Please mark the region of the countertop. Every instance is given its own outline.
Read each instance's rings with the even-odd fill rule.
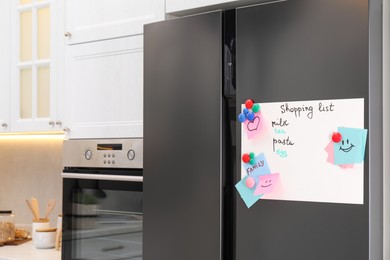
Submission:
[[[15,246],[6,246],[0,247],[0,260],[61,260],[61,251],[57,251],[53,248],[54,249],[36,249],[31,241],[29,242]]]

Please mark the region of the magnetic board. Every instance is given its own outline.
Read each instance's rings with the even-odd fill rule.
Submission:
[[[338,203],[363,204],[364,194],[364,161],[347,165],[340,165],[330,162],[329,157],[331,152],[328,148],[333,149],[332,138],[332,133],[337,132],[340,127],[364,129],[364,98],[358,98],[354,99],[315,100],[305,101],[260,103],[261,109],[259,113],[261,122],[253,121],[259,129],[258,133],[252,136],[248,133],[249,124],[242,124],[241,139],[241,154],[253,152],[256,156],[263,153],[271,173],[279,173],[279,179],[272,192],[264,194],[261,199]],[[350,153],[355,151],[362,154],[363,159],[366,139],[363,144],[359,146],[345,143],[345,147],[353,148]],[[241,161],[241,178],[249,174],[250,166]]]

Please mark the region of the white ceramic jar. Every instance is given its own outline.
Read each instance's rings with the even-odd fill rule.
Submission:
[[[46,249],[53,248],[55,247],[56,237],[56,228],[49,228],[45,229],[38,229],[35,231],[35,235],[33,240],[34,246],[38,249]]]

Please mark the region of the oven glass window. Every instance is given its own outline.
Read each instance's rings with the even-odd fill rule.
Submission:
[[[88,259],[92,260],[109,259],[131,259],[138,260],[142,259],[142,225],[143,221],[142,210],[142,183],[135,183],[115,181],[85,180],[69,180],[64,180],[64,190],[67,185],[67,192],[68,197],[64,217],[64,228],[63,241],[68,259]]]

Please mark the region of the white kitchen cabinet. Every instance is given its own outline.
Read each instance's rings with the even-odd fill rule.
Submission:
[[[159,0],[85,0],[81,1],[77,0],[66,0],[66,35],[68,39],[68,44],[75,44],[107,39],[111,39],[126,36],[143,34],[143,24],[163,20],[165,16],[165,0]]]
[[[9,83],[7,83],[7,79],[6,78],[4,82],[2,75],[0,75],[0,79],[2,83],[0,85],[0,133],[7,132],[9,131]],[[5,70],[1,69],[2,73],[1,74],[4,72],[5,74]],[[2,66],[3,65],[0,65],[0,70]],[[0,56],[3,57],[5,56]]]
[[[9,113],[10,109],[9,104],[9,82],[7,78],[2,76],[4,75],[3,74],[7,73],[8,67],[8,66],[3,67],[3,64],[0,64],[0,72],[1,70],[0,77],[0,129],[0,133],[7,132],[9,131]],[[2,57],[8,57],[5,55],[3,56],[3,54],[1,48],[1,43],[0,46],[0,56]]]
[[[3,34],[0,34],[0,88],[0,133],[4,132],[8,132],[9,118],[9,92],[10,88],[9,73],[10,65],[9,67],[10,59],[10,43],[9,39],[10,29],[10,1],[0,1],[0,30]]]
[[[119,138],[142,137],[143,133],[143,35],[138,35],[109,40],[92,42],[87,44],[77,44],[66,47],[65,87],[66,113],[66,124],[69,128],[68,138]]]
[[[58,74],[61,51],[60,41],[64,42],[63,33],[59,38],[59,29],[62,23],[59,9],[58,2],[53,0],[22,0],[18,1],[11,1],[9,10],[11,25],[11,31],[8,42],[11,42],[11,55],[9,64],[10,72],[10,97],[9,101],[10,113],[10,122],[8,128],[9,132],[31,132],[58,131],[62,130],[61,121],[59,117],[58,95],[59,93]]]
[[[227,9],[236,7],[241,4],[245,4],[253,2],[256,2],[256,0],[179,0],[181,1],[175,0],[166,0],[166,14],[182,15],[186,15],[190,14],[210,11],[220,9]],[[258,3],[262,0],[257,0]]]
[[[236,2],[239,0],[179,0],[181,1],[173,0],[166,0],[166,12],[169,13],[173,13],[186,10],[195,9],[203,7],[218,5],[227,3]]]
[[[267,0],[166,0],[166,6],[165,10],[168,15],[181,16],[199,13],[217,10],[221,9],[226,10],[249,5],[265,3],[270,2]]]

